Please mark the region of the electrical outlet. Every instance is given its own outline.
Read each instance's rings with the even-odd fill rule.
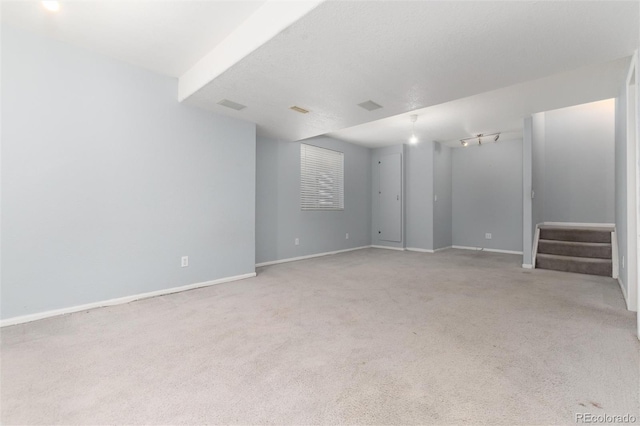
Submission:
[[[181,259],[181,267],[188,267],[189,265],[189,261],[188,256],[183,256]]]
[[[490,233],[486,233],[485,235],[485,239],[489,239],[488,240],[492,239],[492,234]]]
[[[296,246],[299,245],[299,238],[295,238],[294,243]]]
[[[345,239],[349,239],[349,233],[346,233]]]

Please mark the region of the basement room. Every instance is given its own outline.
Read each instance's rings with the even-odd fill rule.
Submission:
[[[0,7],[0,421],[4,425],[204,425],[485,425],[632,424],[640,422],[639,215],[639,92],[640,3],[631,1],[517,1],[178,0],[2,1]]]

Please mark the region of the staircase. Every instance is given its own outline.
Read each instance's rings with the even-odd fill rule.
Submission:
[[[541,224],[536,259],[536,268],[612,277],[612,248],[611,233],[613,229],[605,227],[598,228],[590,227],[566,227],[546,225]]]

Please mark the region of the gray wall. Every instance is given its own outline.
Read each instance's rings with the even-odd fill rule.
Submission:
[[[160,76],[71,46],[2,25],[2,259],[1,318],[7,318],[254,272],[255,172],[255,126],[181,105],[176,100],[177,80]],[[191,265],[181,269],[180,257],[188,254]]]
[[[430,141],[422,141],[415,145],[405,145],[406,156],[405,167],[406,180],[405,195],[406,227],[406,247],[429,250],[433,249],[434,236],[433,231],[434,212],[433,207],[434,174],[433,173],[434,143]]]
[[[608,100],[545,112],[544,123],[545,129],[544,142],[544,220],[550,222],[613,223],[615,219],[614,156],[615,126],[615,100]]]
[[[371,226],[370,230],[371,234],[370,244],[384,246],[399,248],[404,248],[408,234],[406,224],[408,215],[406,207],[407,198],[411,198],[407,193],[407,180],[406,176],[407,170],[407,157],[405,145],[397,145],[388,147],[380,148],[371,150],[371,159],[370,163],[371,177],[371,201],[370,205],[371,217]],[[403,200],[402,204],[403,212],[403,241],[399,243],[380,240],[378,237],[378,229],[377,222],[379,214],[378,194],[379,186],[379,173],[378,162],[381,156],[387,155],[399,152],[402,156],[403,180]]]
[[[532,169],[533,165],[533,153],[532,149],[533,135],[533,121],[532,117],[525,117],[523,121],[523,146],[522,167],[523,175],[522,186],[523,214],[523,249],[523,266],[532,266],[532,255],[533,237],[535,226],[533,223],[532,211],[533,209],[532,205],[533,201],[531,195],[533,191],[533,173]]]
[[[616,101],[615,128],[615,213],[616,235],[618,242],[619,272],[619,277],[625,290],[628,290],[628,266],[626,261],[623,266],[622,258],[628,259],[627,248],[627,151],[627,105],[626,86],[624,84]]]
[[[522,141],[506,141],[465,148],[452,149],[453,185],[453,245],[508,250],[522,252],[523,243],[523,203],[522,199],[523,181]],[[492,240],[486,240],[484,233],[492,233]]]
[[[434,153],[433,160],[434,191],[433,206],[433,249],[449,247],[452,245],[452,216],[453,212],[452,197],[452,149],[437,142],[433,144]]]
[[[256,178],[256,262],[260,263],[371,245],[371,150],[363,147],[327,137],[318,137],[303,141],[308,144],[344,152],[345,206],[344,211],[301,211],[300,206],[300,142],[280,142],[266,138],[259,137],[257,141]],[[300,244],[295,246],[295,237],[299,239]],[[349,232],[349,239],[344,238]]]
[[[532,236],[537,225],[545,221],[544,215],[545,185],[545,113],[532,114],[532,188],[534,192],[534,197],[532,201]]]

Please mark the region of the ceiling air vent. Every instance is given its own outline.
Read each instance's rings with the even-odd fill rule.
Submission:
[[[382,106],[370,100],[367,101],[359,104],[357,105],[369,111],[371,111],[382,108]]]
[[[220,101],[217,104],[239,111],[243,109],[247,107],[246,106],[226,99],[224,99]]]
[[[310,111],[303,108],[297,106],[294,106],[290,107],[291,110],[304,114],[310,113],[308,112]]]

